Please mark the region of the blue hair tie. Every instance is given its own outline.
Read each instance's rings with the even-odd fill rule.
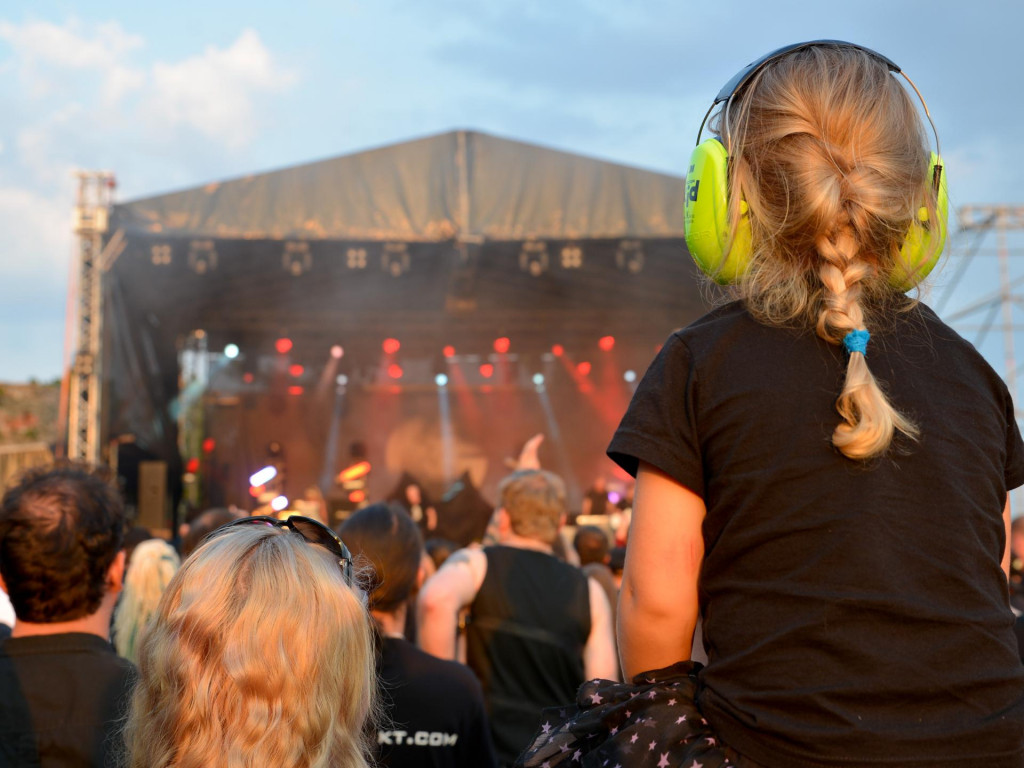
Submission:
[[[843,337],[843,344],[848,353],[858,352],[866,356],[867,345],[870,338],[870,333],[866,330],[851,330]]]

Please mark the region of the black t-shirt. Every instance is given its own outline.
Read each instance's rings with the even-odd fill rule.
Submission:
[[[95,635],[80,633],[9,638],[0,643],[0,766],[59,768],[118,766],[122,754],[121,723],[135,678],[135,668],[131,663],[117,656],[110,643]]]
[[[1005,577],[1000,567],[1005,540],[1002,512],[1008,489],[1024,484],[1024,451],[1007,388],[979,353],[921,304],[872,330],[867,362],[897,409],[921,427],[917,443],[899,435],[887,457],[862,463],[845,458],[829,442],[839,418],[834,407],[846,370],[846,353],[811,333],[761,326],[736,302],[713,312],[670,337],[644,377],[609,448],[609,456],[634,474],[640,460],[654,465],[705,499],[705,554],[699,586],[704,642],[710,660],[701,677],[700,705],[725,742],[765,766],[1021,766],[1024,759],[1024,669],[1017,654]]]
[[[493,768],[495,761],[480,683],[468,668],[455,662],[438,659],[418,649],[404,639],[384,637],[379,670],[387,725],[377,733],[379,765],[386,768]]]

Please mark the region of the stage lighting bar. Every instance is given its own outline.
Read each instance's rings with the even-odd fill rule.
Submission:
[[[284,250],[282,258],[282,267],[293,276],[297,277],[311,270],[312,266],[312,256],[309,249],[309,243],[302,241],[293,241],[284,243]]]
[[[407,244],[403,243],[386,243],[382,252],[382,268],[393,277],[397,278],[410,270],[411,262]]]
[[[190,247],[187,264],[189,268],[199,275],[205,274],[209,271],[216,269],[218,261],[218,257],[212,240],[195,240],[190,242]]]
[[[546,242],[528,241],[523,243],[519,258],[519,262],[521,269],[536,278],[547,271],[549,266],[549,259]]]
[[[642,240],[623,240],[620,243],[616,253],[616,263],[620,269],[631,274],[637,274],[643,270],[645,259]]]
[[[367,249],[353,247],[346,250],[346,265],[349,269],[360,270],[367,268]]]
[[[156,244],[151,247],[151,260],[153,265],[158,266],[169,266],[172,262],[173,250],[171,244]]]
[[[563,247],[560,254],[561,260],[561,265],[563,269],[578,269],[582,267],[583,263],[583,253],[582,249],[579,245],[571,244]]]

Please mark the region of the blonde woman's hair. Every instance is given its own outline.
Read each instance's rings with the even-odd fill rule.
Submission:
[[[346,584],[337,560],[325,549],[281,529],[256,524],[231,528],[211,537],[185,562],[163,596],[153,623],[142,638],[139,654],[139,681],[133,696],[125,734],[132,768],[205,768],[212,765],[234,768],[366,768],[369,763],[368,723],[375,709],[375,659],[370,620],[360,593]]]
[[[753,246],[750,267],[738,287],[753,317],[769,325],[812,327],[823,340],[839,345],[848,332],[868,330],[890,308],[913,304],[888,282],[903,241],[920,207],[926,206],[935,221],[935,198],[926,179],[929,159],[925,135],[913,101],[883,62],[870,54],[851,47],[814,46],[791,53],[766,66],[729,106],[729,131],[719,131],[728,137],[730,164],[730,216],[735,232],[744,200],[748,208]],[[893,407],[872,374],[862,352],[850,352],[844,386],[835,406],[842,420],[831,435],[834,446],[850,459],[866,459],[886,453],[897,430],[914,440],[919,432],[911,420]]]
[[[151,539],[142,542],[134,549],[126,573],[123,592],[118,603],[114,624],[114,643],[118,654],[136,664],[138,660],[137,650],[140,635],[155,613],[161,597],[180,565],[178,554],[170,544],[160,539]]]

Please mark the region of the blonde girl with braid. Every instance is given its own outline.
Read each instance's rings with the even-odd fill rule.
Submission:
[[[1010,393],[983,358],[908,290],[938,253],[919,248],[920,262],[907,263],[903,247],[940,224],[940,182],[914,96],[889,58],[851,43],[816,41],[775,51],[739,73],[719,94],[720,111],[712,121],[727,167],[727,251],[746,247],[745,262],[723,261],[720,270],[735,269],[733,299],[672,335],[649,367],[607,452],[638,480],[618,614],[619,651],[626,684],[592,680],[581,688],[575,705],[546,713],[543,728],[519,762],[529,768],[601,765],[769,768],[1024,767],[1024,672],[1018,655],[1006,588],[1008,491],[1024,483],[1024,450]],[[690,201],[707,190],[709,175],[691,166]],[[687,233],[692,252],[705,232]],[[697,664],[695,645],[703,647],[707,664]]]

